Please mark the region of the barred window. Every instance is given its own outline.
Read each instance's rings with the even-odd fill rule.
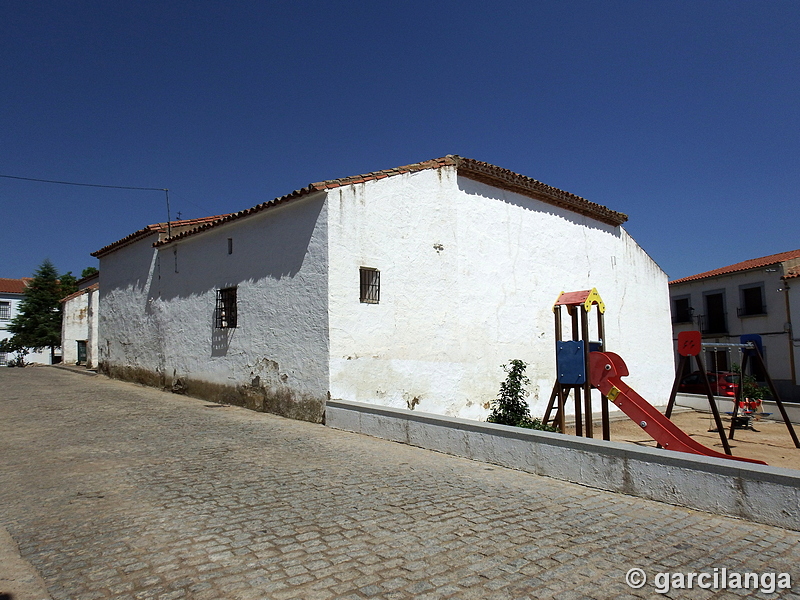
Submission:
[[[380,273],[377,269],[365,267],[360,267],[360,301],[363,303],[379,303],[380,297]]]
[[[0,366],[7,366],[7,353],[5,352],[0,352]]]
[[[237,287],[231,287],[217,290],[215,314],[215,327],[219,329],[230,328],[237,328]]]
[[[10,302],[0,302],[0,320],[10,320]]]

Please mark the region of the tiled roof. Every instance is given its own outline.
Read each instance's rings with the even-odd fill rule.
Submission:
[[[149,225],[135,232],[92,253],[90,255],[98,258],[110,252],[139,240],[155,233],[163,233],[168,231],[168,224],[164,222]],[[191,219],[170,221],[170,228],[191,227],[204,223],[218,220],[226,215],[217,215],[214,216]]]
[[[251,208],[224,216],[215,221],[209,221],[169,237],[157,241],[154,245],[159,246],[188,237],[209,229],[265,210],[286,202],[306,196],[312,193],[349,185],[378,180],[393,176],[425,170],[453,166],[457,168],[459,175],[546,202],[592,218],[617,227],[628,220],[626,215],[533,179],[487,163],[454,155],[448,155],[441,158],[365,174],[313,183],[289,194],[257,205]]]
[[[748,260],[724,267],[671,281],[669,285],[680,283],[708,278],[747,270],[756,268],[760,268],[781,263],[788,260],[796,259],[800,259],[800,250],[795,250]]]
[[[787,279],[796,278],[800,277],[800,268],[793,268],[788,271],[783,277],[783,279]]]
[[[91,285],[77,291],[67,296],[59,301],[59,302],[63,303],[87,293],[91,291],[98,290],[100,284],[96,283]]]
[[[4,278],[0,278],[0,293],[23,294],[29,282],[33,278],[12,279]]]

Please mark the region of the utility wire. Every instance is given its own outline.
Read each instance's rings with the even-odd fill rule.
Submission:
[[[24,177],[7,175],[0,175],[0,177],[21,180],[57,184],[104,188],[137,190],[156,191],[169,191],[165,188],[138,187],[128,186],[122,186],[106,185],[82,183],[52,180],[41,179]]]
[[[0,174],[0,177],[5,178],[28,181],[66,185],[101,188],[136,190],[151,191],[164,191],[166,195],[167,214],[167,218],[168,237],[171,237],[171,221],[169,199],[169,190],[165,188],[137,187],[131,186],[121,186],[81,183],[62,181],[41,179],[7,175]]]

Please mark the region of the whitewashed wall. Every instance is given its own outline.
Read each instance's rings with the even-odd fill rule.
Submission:
[[[475,419],[486,418],[488,402],[495,398],[504,375],[500,365],[517,358],[528,362],[532,381],[530,402],[534,416],[543,414],[555,377],[554,331],[552,306],[561,291],[574,291],[596,287],[606,304],[607,348],[622,355],[631,370],[630,384],[653,403],[665,404],[674,375],[667,277],[625,231],[535,200],[460,177],[452,167],[402,175],[334,189],[329,192],[330,296],[330,385],[331,397],[397,407],[417,406],[423,411]],[[376,305],[359,303],[359,266],[378,268],[381,272],[381,302]]]
[[[88,320],[89,326],[88,333],[87,356],[86,366],[91,369],[95,369],[98,365],[99,341],[98,335],[99,313],[99,301],[100,293],[98,288],[89,289],[88,296]]]
[[[153,315],[152,300],[158,296],[160,271],[157,250],[151,246],[158,238],[154,233],[100,258],[100,312],[98,322],[98,362],[107,369],[128,369],[128,379],[131,373],[153,373],[152,379],[144,377],[137,379],[144,383],[155,383],[163,368],[159,326]]]
[[[151,246],[154,238],[121,249],[101,259],[102,318],[100,336],[109,349],[103,359],[110,367],[137,368],[161,377],[164,385],[187,388],[188,392],[220,401],[229,401],[309,420],[321,419],[328,388],[327,247],[327,228],[324,194],[317,194],[214,229],[155,250]],[[237,286],[238,327],[234,329],[214,329],[214,312],[217,289]],[[109,282],[105,274],[111,272],[122,275],[119,282]],[[130,283],[124,273],[138,273],[136,281]],[[233,252],[228,254],[228,238],[232,238]]]
[[[75,364],[78,360],[77,340],[88,341],[90,320],[89,311],[90,289],[85,292],[68,300],[63,303],[62,336],[62,363],[67,364]],[[88,354],[88,342],[87,344],[87,356]]]

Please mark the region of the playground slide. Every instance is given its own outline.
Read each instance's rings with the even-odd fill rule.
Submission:
[[[666,449],[719,458],[729,459],[759,464],[767,464],[763,461],[727,455],[708,448],[699,443],[684,432],[620,379],[630,373],[621,357],[611,352],[591,352],[590,357],[590,375],[592,385],[597,388],[646,432],[653,439]]]

